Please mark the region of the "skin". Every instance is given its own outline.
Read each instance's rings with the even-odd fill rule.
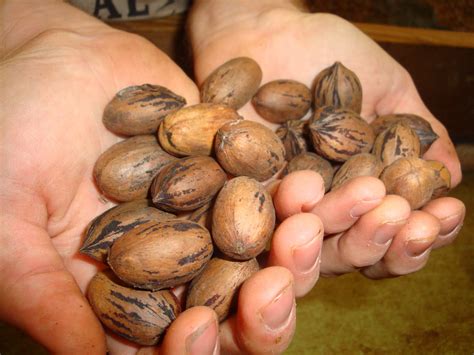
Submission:
[[[134,354],[138,348],[113,336],[106,336],[83,296],[89,280],[100,266],[77,254],[85,225],[94,217],[111,206],[100,197],[92,178],[92,167],[99,154],[120,139],[104,129],[101,120],[103,108],[118,90],[127,86],[148,82],[163,85],[185,97],[190,105],[198,100],[197,88],[169,58],[143,39],[113,29],[58,1],[4,1],[0,6],[3,27],[0,72],[2,95],[0,126],[2,132],[0,190],[1,222],[0,275],[0,317],[24,330],[54,353],[104,353],[107,346],[111,353]],[[381,256],[364,258],[373,264],[367,265],[346,256],[351,252],[355,233],[350,233],[351,227],[376,230],[379,225],[406,217],[403,213],[393,215],[387,212],[404,204],[400,199],[387,199],[377,179],[355,180],[346,186],[346,196],[331,193],[323,198],[320,177],[310,171],[290,175],[282,181],[275,195],[277,211],[282,221],[275,234],[268,260],[270,267],[258,272],[243,285],[236,315],[221,324],[218,339],[214,312],[200,306],[182,313],[168,332],[160,348],[142,348],[139,353],[183,354],[187,352],[212,353],[219,347],[224,353],[278,353],[286,349],[293,335],[295,323],[294,298],[305,294],[312,288],[321,272],[330,275],[361,268],[369,277],[384,277],[413,271],[424,264],[409,257],[401,258],[407,239],[416,238],[424,246],[449,244],[455,237],[457,227],[464,216],[464,206],[457,200],[449,198],[434,201],[392,231],[393,241],[384,254],[377,250]],[[288,61],[287,41],[283,32],[275,30],[285,23],[289,32],[303,30],[318,33],[330,25],[364,43],[383,68],[406,79],[406,73],[374,44],[344,22],[333,17],[303,15],[285,2],[282,9],[268,10],[279,3],[257,2],[265,8],[247,7],[245,14],[229,7],[226,12],[218,2],[196,2],[190,24],[196,61],[197,80],[201,82],[218,65],[237,54],[253,56],[263,67],[265,81],[280,77],[278,64],[286,75],[306,83],[321,69],[332,62],[329,51],[316,62],[314,57],[295,56],[299,61]],[[388,94],[382,83],[369,84],[371,75],[360,73],[366,96],[363,109],[367,116],[380,105],[390,112],[401,102],[420,107],[400,106],[400,110],[424,114],[416,96],[408,96],[386,107],[380,104]],[[445,134],[431,154],[451,163],[454,184],[461,178]],[[335,238],[344,239],[349,251],[341,254],[337,248],[332,259],[327,241]],[[264,50],[258,42],[272,34],[274,48]],[[323,223],[331,234],[322,249]],[[249,106],[241,111],[247,118],[257,119]],[[324,214],[333,205],[345,206],[332,215]],[[290,192],[298,190],[308,192],[295,200]],[[332,56],[340,57],[345,50],[342,43]],[[353,70],[359,72],[352,61],[341,59]],[[202,31],[205,23],[213,30],[211,35]],[[215,24],[207,17],[213,13],[218,15]],[[357,216],[349,212],[358,203]],[[274,54],[265,59],[264,51]],[[428,256],[417,248],[423,259]],[[437,125],[438,134],[443,133],[441,126]]]
[[[196,2],[191,15],[190,24],[197,82],[201,83],[213,69],[233,57],[247,56],[256,60],[263,70],[262,84],[272,80],[287,78],[297,80],[311,87],[312,81],[321,70],[339,61],[357,74],[363,87],[362,116],[370,122],[375,116],[391,113],[415,113],[427,119],[440,137],[425,154],[424,158],[442,161],[451,172],[453,188],[462,180],[459,161],[447,131],[423,103],[409,74],[373,41],[348,22],[334,15],[307,13],[300,1],[274,0],[228,2],[224,0],[202,0]],[[341,188],[322,196],[320,186],[321,180],[317,175],[306,170],[289,175],[283,179],[275,195],[276,208],[281,221],[303,211],[319,215],[324,227],[326,236],[323,245],[320,270],[323,275],[332,276],[359,270],[366,276],[372,278],[392,277],[416,271],[424,266],[431,250],[452,243],[460,229],[465,215],[465,207],[461,201],[450,197],[440,198],[430,202],[419,211],[411,211],[403,198],[387,195],[382,182],[376,178],[364,177],[350,180]],[[271,126],[257,115],[250,103],[240,110],[244,118],[257,120]],[[282,262],[278,256],[272,256],[269,262]],[[294,233],[300,233],[301,228],[295,228]]]
[[[167,333],[161,346],[142,349],[113,335],[106,335],[83,295],[92,276],[103,266],[78,253],[85,227],[90,220],[113,205],[100,196],[92,177],[92,168],[98,156],[120,138],[107,131],[101,122],[103,109],[117,91],[127,86],[148,83],[163,85],[186,98],[189,104],[197,103],[199,98],[197,87],[164,53],[142,38],[115,30],[59,0],[35,0],[31,1],[3,1],[0,6],[0,15],[2,19],[1,40],[0,84],[2,89],[0,119],[2,142],[0,149],[1,172],[0,177],[0,318],[22,329],[53,353],[64,354],[104,354],[107,348],[112,354],[158,353],[169,354],[210,354],[216,351],[258,353],[283,351],[291,340],[295,324],[294,302],[299,283],[288,269],[275,265],[256,273],[243,287],[236,315],[218,327],[215,313],[207,307],[197,307],[183,312]],[[310,250],[310,254],[320,254],[323,235],[322,223],[314,214],[307,214],[304,218],[317,247]],[[287,240],[282,243],[286,249],[295,248],[295,241]],[[272,304],[271,312],[265,311]]]

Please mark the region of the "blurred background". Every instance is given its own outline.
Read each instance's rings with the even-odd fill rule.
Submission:
[[[321,279],[311,293],[297,302],[297,329],[294,340],[286,354],[381,354],[391,353],[420,354],[474,354],[474,245],[472,237],[474,231],[474,156],[474,0],[339,0],[308,1],[312,12],[329,12],[343,17],[352,22],[375,40],[410,72],[426,105],[448,128],[461,158],[464,177],[462,184],[450,194],[464,201],[467,208],[465,224],[454,245],[434,251],[426,267],[417,273],[399,278],[376,281],[368,280],[356,273],[336,278]],[[167,53],[192,76],[192,68],[184,33],[186,13],[148,20],[112,22],[112,26],[145,36]],[[47,352],[16,329],[0,322],[0,354],[42,354]]]

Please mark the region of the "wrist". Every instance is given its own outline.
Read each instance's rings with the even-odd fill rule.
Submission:
[[[283,10],[284,11],[307,12],[306,0],[201,0],[194,0],[188,19],[188,32],[194,52],[198,52],[207,43],[212,42],[213,38],[217,37],[228,30],[234,28],[239,24],[239,30],[244,30],[247,28],[251,28],[263,20],[265,14],[275,11]]]

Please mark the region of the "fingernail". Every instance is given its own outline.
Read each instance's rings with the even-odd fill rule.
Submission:
[[[218,325],[216,320],[212,318],[212,320],[204,324],[199,327],[191,334],[186,338],[185,342],[186,354],[192,355],[209,354],[214,355],[218,349],[218,344],[217,340],[218,336]]]
[[[462,229],[463,225],[464,224],[458,224],[456,227],[449,232],[443,235],[439,235],[439,238],[443,239],[447,239],[452,237],[458,234],[461,229]]]
[[[463,220],[463,214],[465,213],[457,213],[459,214],[452,215],[444,218],[440,220],[442,225],[442,227],[441,234],[442,232],[444,236],[452,232],[455,228],[459,226],[459,225]]]
[[[406,244],[406,251],[407,255],[411,257],[415,257],[419,256],[428,250],[429,247],[433,244],[433,240],[430,240],[422,239],[420,240],[408,240]]]
[[[314,234],[309,241],[299,246],[294,248],[292,252],[293,262],[297,271],[304,273],[310,271],[316,264],[318,260],[320,253],[320,248],[321,247],[317,246],[319,239]]]
[[[322,198],[325,194],[325,186],[323,182],[320,187],[320,190],[316,198],[312,201],[308,201],[303,204],[301,208],[301,212],[309,212],[314,209],[316,205],[320,202]]]
[[[260,312],[261,317],[266,326],[272,330],[275,330],[280,328],[287,324],[293,309],[294,299],[293,284],[291,283],[284,287],[268,305],[264,306]]]
[[[400,229],[407,221],[406,219],[404,220],[391,222],[387,222],[382,225],[375,231],[373,239],[374,243],[378,245],[385,246],[388,242],[392,240],[395,235]]]
[[[382,199],[376,199],[372,200],[364,200],[360,201],[352,208],[350,212],[350,216],[353,218],[357,218],[368,212],[377,206],[381,203]]]

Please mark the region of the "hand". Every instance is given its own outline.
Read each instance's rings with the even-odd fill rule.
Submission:
[[[3,26],[0,73],[2,92],[2,130],[0,190],[1,221],[0,276],[0,317],[24,330],[53,353],[105,353],[106,343],[102,328],[83,295],[91,278],[101,266],[78,253],[84,229],[90,220],[112,206],[102,199],[92,179],[92,169],[98,155],[120,139],[105,129],[101,121],[103,108],[119,89],[136,84],[153,83],[162,85],[185,97],[189,104],[198,103],[198,91],[194,84],[168,57],[142,38],[113,29],[60,1],[4,1],[0,8],[1,17],[6,20]],[[236,316],[221,324],[221,348],[228,353],[242,351],[259,353],[286,348],[295,326],[294,296],[300,284],[287,269],[272,267],[260,271],[243,285]],[[209,308],[198,307],[183,312],[167,332],[160,350],[164,353],[179,354],[189,350],[202,354],[211,353],[219,343],[216,316]],[[318,218],[310,214],[304,217],[312,227],[298,240],[281,242],[280,248],[287,249],[311,237],[319,247],[322,242],[322,228]],[[114,354],[136,353],[138,347],[109,334],[106,347]],[[311,249],[316,260],[320,248]],[[145,347],[143,353],[157,351]]]
[[[285,78],[297,80],[311,87],[312,81],[319,72],[339,60],[359,76],[363,90],[362,116],[370,120],[376,116],[391,113],[415,113],[427,119],[440,137],[425,154],[424,158],[442,161],[452,173],[452,185],[456,186],[461,180],[460,164],[446,129],[425,107],[408,73],[374,42],[345,20],[329,14],[310,14],[303,12],[297,1],[275,0],[229,2],[224,0],[197,0],[192,10],[189,27],[194,56],[197,82],[201,83],[216,67],[234,57],[247,56],[256,60],[263,70],[263,82]],[[284,178],[275,197],[276,208],[281,219],[303,212],[310,212],[319,216],[328,235],[324,241],[321,259],[321,274],[336,275],[358,270],[368,277],[377,278],[406,274],[420,269],[427,261],[430,250],[451,243],[458,233],[465,214],[463,202],[450,197],[440,198],[429,203],[420,211],[411,211],[406,201],[400,197],[387,195],[382,182],[376,178],[365,177],[352,180],[343,187],[322,197],[314,185],[317,174],[300,172]],[[248,119],[263,121],[256,113],[250,103],[241,109],[242,115]],[[299,227],[297,233],[304,229]]]

